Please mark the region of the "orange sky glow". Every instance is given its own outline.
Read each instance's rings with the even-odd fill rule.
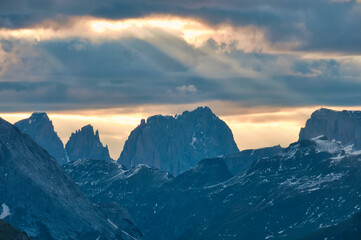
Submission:
[[[241,108],[229,109],[223,109],[224,103],[214,102],[208,104],[216,115],[226,122],[232,131],[236,142],[240,150],[278,145],[279,143],[282,147],[286,147],[291,143],[297,141],[300,128],[304,126],[311,113],[320,107],[277,108],[273,109],[269,108],[255,108],[245,109]],[[71,133],[85,125],[92,124],[95,129],[99,129],[101,141],[109,146],[110,154],[113,159],[117,159],[119,156],[124,144],[130,133],[140,122],[140,120],[156,114],[169,115],[179,114],[186,110],[192,110],[197,106],[202,104],[193,104],[192,106],[188,105],[156,105],[140,107],[93,110],[63,111],[52,111],[47,113],[52,121],[59,136],[65,145]],[[12,123],[30,116],[30,112],[22,113],[1,113],[1,117]],[[333,107],[331,106],[327,108],[338,110],[354,110],[361,109],[361,107]]]

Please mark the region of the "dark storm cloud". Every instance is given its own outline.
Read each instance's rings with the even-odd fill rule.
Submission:
[[[34,1],[14,0],[0,3],[0,26],[14,28],[28,26],[41,21],[62,16],[81,16],[85,15],[115,19],[138,17],[151,14],[169,14],[187,16],[202,19],[212,24],[220,24],[226,22],[242,26],[256,26],[265,30],[270,41],[276,43],[297,41],[301,44],[294,48],[300,51],[315,51],[336,52],[350,54],[357,54],[361,52],[361,33],[359,29],[361,22],[361,4],[354,1],[308,0],[300,1],[296,0],[252,1],[234,1],[230,0],[220,1],[174,1],[152,0],[143,1],[139,0],[131,1],[127,0],[119,1],[96,1],[92,0],[80,1],[71,1],[39,0]]]

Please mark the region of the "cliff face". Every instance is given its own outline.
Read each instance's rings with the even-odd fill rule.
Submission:
[[[14,124],[17,127],[24,133],[28,134],[30,136],[40,145],[48,151],[48,153],[54,157],[60,165],[67,163],[66,153],[65,152],[64,147],[62,142],[55,131],[52,123],[46,113],[33,113],[30,118],[22,120]]]
[[[311,138],[323,135],[330,139],[334,139],[338,141],[341,141],[343,145],[347,145],[354,144],[355,149],[361,149],[361,111],[335,111],[323,108],[316,111],[312,114],[310,119],[307,120],[305,128],[301,128],[299,136],[299,140]]]
[[[65,148],[70,161],[74,161],[80,159],[92,159],[107,160],[111,160],[109,153],[108,146],[104,147],[99,138],[99,132],[97,131],[94,133],[93,127],[90,125],[88,125],[75,132],[77,133],[72,133],[71,137],[67,143]]]
[[[260,159],[268,157],[272,157],[284,149],[279,145],[278,146],[256,149],[251,149],[245,150],[228,155],[224,157],[223,158],[229,169],[233,174],[237,175],[248,169],[248,167],[250,167],[252,163]]]
[[[227,125],[215,115],[212,112],[208,107],[202,107],[190,112],[186,111],[182,115],[170,116],[162,116],[160,115],[149,117],[146,122],[144,119],[137,128],[133,130],[125,144],[118,162],[128,167],[133,167],[139,164],[146,164],[170,172],[175,175],[183,172],[195,166],[199,160],[206,158],[215,157],[221,155],[226,155],[238,151],[238,150],[231,131]]]

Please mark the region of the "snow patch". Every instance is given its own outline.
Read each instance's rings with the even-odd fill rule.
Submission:
[[[330,141],[324,138],[322,135],[311,139],[315,144],[316,142],[316,151],[317,153],[322,152],[327,152],[331,154],[333,154],[341,152],[343,149],[341,144],[335,140]]]
[[[116,229],[118,229],[118,226],[113,223],[110,219],[107,219],[108,222]]]
[[[0,215],[0,219],[3,219],[11,215],[10,210],[10,209],[4,202],[2,205],[2,213]]]
[[[123,230],[121,230],[123,233],[129,237],[134,240],[138,240],[137,239],[130,235],[130,234]]]
[[[189,144],[195,149],[197,148],[193,145],[197,142],[197,138],[194,136],[194,133],[192,137],[192,142]]]
[[[197,138],[195,136],[195,131],[192,136],[192,140],[190,144],[194,149],[195,151],[196,149],[196,148],[194,144],[197,142]]]
[[[299,190],[304,191],[310,191],[308,192],[319,190],[321,184],[328,183],[339,180],[340,179],[346,174],[343,173],[332,173],[325,175],[321,175],[308,177],[304,177],[296,179],[295,177],[288,179],[280,184],[280,185],[284,185],[292,187],[294,187]]]

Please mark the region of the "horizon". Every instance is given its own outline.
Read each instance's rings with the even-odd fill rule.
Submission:
[[[293,109],[288,109],[281,111],[277,110],[269,112],[244,112],[243,114],[233,115],[221,110],[222,105],[214,107],[216,110],[209,106],[213,113],[226,123],[232,131],[234,139],[240,151],[250,149],[255,149],[279,145],[285,147],[294,142],[298,141],[300,129],[305,126],[307,120],[314,111],[323,108],[339,111],[345,110],[352,111],[359,111],[361,108],[352,107],[328,106],[323,106]],[[167,108],[158,107],[154,107],[148,112],[144,109],[138,112],[120,113],[119,109],[105,109],[70,112],[62,111],[56,111],[46,112],[53,124],[56,132],[65,146],[71,134],[90,123],[94,127],[94,131],[99,130],[100,139],[104,146],[108,145],[110,155],[113,160],[117,160],[131,131],[135,129],[140,123],[141,119],[146,119],[154,115],[173,116],[181,114],[185,111],[192,111],[201,106],[196,106],[190,109],[185,109],[186,106],[180,106],[175,110],[171,111]],[[13,124],[17,121],[31,117],[32,112],[24,112],[22,113],[2,113],[1,117]],[[102,115],[95,115],[97,111],[102,112]],[[43,111],[34,111],[37,112],[45,112]]]

